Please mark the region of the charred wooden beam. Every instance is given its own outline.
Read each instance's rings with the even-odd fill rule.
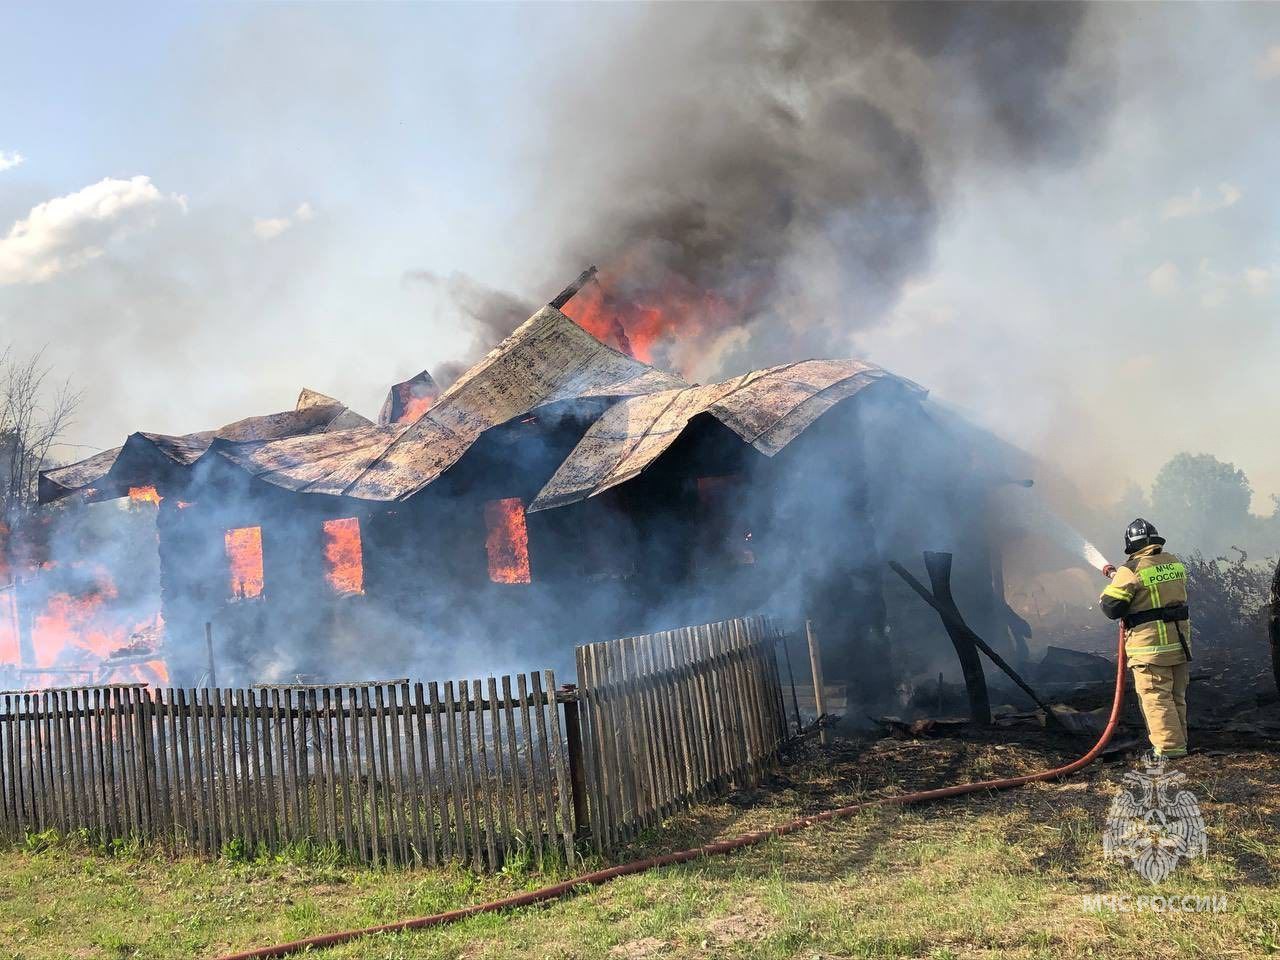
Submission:
[[[597,266],[592,265],[581,273],[574,281],[567,286],[553,299],[549,302],[549,306],[558,310],[562,308],[589,282],[594,278],[598,271]]]
[[[974,721],[985,726],[992,724],[989,697],[984,674],[977,650],[976,635],[964,622],[953,597],[950,583],[952,564],[952,554],[925,551],[924,558],[935,601],[932,605],[942,616],[944,625],[960,660],[969,699],[971,716]]]
[[[967,625],[959,611],[950,589],[950,575],[952,556],[948,554],[925,552],[924,557],[933,587],[932,594],[907,570],[893,560],[889,562],[890,567],[938,613],[955,647],[963,669],[973,718],[979,722],[984,715],[990,723],[990,708],[985,679],[976,651],[981,651],[1045,712],[1047,722],[1070,732],[1053,710],[1020,676],[1010,665]]]

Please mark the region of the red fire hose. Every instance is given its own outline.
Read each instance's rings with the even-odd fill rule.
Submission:
[[[1118,724],[1124,696],[1126,660],[1122,628],[1118,644],[1116,681],[1112,707],[1108,722],[1099,739],[1089,751],[1071,763],[1045,771],[1016,777],[968,783],[863,801],[794,820],[775,827],[695,848],[635,861],[581,875],[566,881],[503,899],[436,914],[367,928],[343,931],[222,956],[218,960],[252,960],[281,957],[312,949],[328,947],[373,934],[443,926],[480,913],[496,912],[562,898],[582,887],[601,885],[614,879],[762,843],[771,838],[789,835],[817,824],[848,817],[874,806],[914,804],[982,791],[1008,789],[1034,782],[1056,779],[1076,772],[1096,759],[1113,735]]]

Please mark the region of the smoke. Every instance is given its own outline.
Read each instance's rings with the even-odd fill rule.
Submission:
[[[537,165],[556,172],[542,211],[562,241],[548,263],[564,278],[588,262],[601,264],[603,288],[587,290],[565,310],[607,340],[621,327],[637,355],[698,379],[806,356],[848,353],[850,331],[873,324],[896,302],[904,284],[928,266],[936,232],[958,180],[1006,168],[1076,163],[1097,139],[1108,115],[1110,91],[1106,69],[1072,70],[1086,7],[1066,4],[782,4],[757,7],[653,7],[608,49],[578,51],[577,70],[547,93],[549,135]],[[486,334],[508,332],[501,302],[489,313],[471,285],[459,290],[460,308]]]
[[[446,388],[498,342],[536,311],[536,305],[511,293],[490,288],[465,274],[455,272],[445,278],[428,269],[405,271],[401,281],[407,285],[425,285],[435,293],[445,296],[469,323],[474,336],[470,348],[459,358],[440,363],[431,371],[435,380]]]

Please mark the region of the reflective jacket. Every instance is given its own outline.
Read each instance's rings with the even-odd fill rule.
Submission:
[[[1128,661],[1163,666],[1177,665],[1190,659],[1191,629],[1187,605],[1186,568],[1174,554],[1164,552],[1160,545],[1151,545],[1136,552],[1119,568],[1100,598],[1101,609],[1109,619],[1125,619],[1125,648]]]

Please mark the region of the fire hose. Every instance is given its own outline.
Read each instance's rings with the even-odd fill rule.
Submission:
[[[1122,627],[1119,632],[1116,680],[1110,717],[1098,740],[1088,752],[1068,764],[1048,770],[1014,777],[974,782],[867,800],[804,817],[767,829],[698,847],[634,861],[580,875],[562,882],[502,899],[426,916],[365,928],[332,933],[222,956],[218,960],[255,960],[288,956],[308,950],[328,947],[371,935],[444,926],[478,914],[503,911],[564,898],[582,888],[605,884],[615,879],[759,844],[773,838],[786,836],[819,824],[849,817],[877,806],[905,806],[980,792],[1009,789],[1031,783],[1056,779],[1075,773],[1097,758],[1111,739],[1119,722],[1124,696],[1126,662]]]

